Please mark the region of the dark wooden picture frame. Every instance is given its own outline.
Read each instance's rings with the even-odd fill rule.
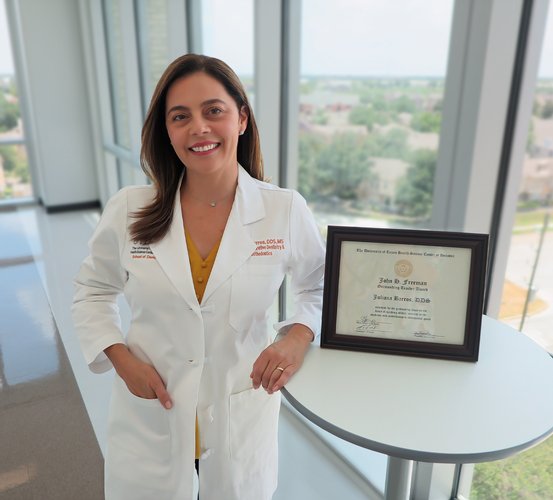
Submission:
[[[477,361],[484,299],[488,236],[484,234],[406,229],[392,229],[328,226],[322,324],[321,347],[467,361]],[[358,259],[369,270],[372,257],[377,260],[379,269],[370,272],[385,275],[388,268],[395,270],[394,280],[387,277],[370,278],[366,284],[367,302],[370,313],[357,319],[344,309],[339,309],[339,301],[344,305],[357,301],[363,309],[365,303],[361,299],[347,300],[350,292],[345,277],[341,288],[342,248],[352,265]],[[436,293],[432,296],[432,284],[400,278],[413,270],[412,260],[423,264],[415,264],[416,269],[431,265],[432,277],[442,268],[444,276],[437,279],[445,290],[436,287]],[[406,332],[401,331],[403,323],[423,324],[423,320],[430,324],[442,325],[437,332],[432,333],[425,329]],[[448,342],[445,326],[450,317],[456,319],[456,341]],[[347,274],[355,277],[357,290],[353,297],[359,297],[359,290],[365,286],[362,272],[360,279],[354,271]],[[342,317],[359,325],[355,330],[337,326],[337,319],[343,323]],[[440,310],[428,311],[432,301],[444,309],[443,316]],[[457,269],[458,276],[451,276],[452,284],[447,284],[451,269]],[[456,303],[456,296],[465,297],[466,303],[461,300]],[[426,288],[410,285],[426,283]],[[449,289],[453,292],[454,298],[447,297]],[[409,301],[398,305],[406,307],[396,307],[397,301]],[[380,311],[391,312],[390,319]],[[381,292],[380,287],[395,289]],[[378,328],[389,328],[380,334]],[[463,285],[457,287],[457,281]]]

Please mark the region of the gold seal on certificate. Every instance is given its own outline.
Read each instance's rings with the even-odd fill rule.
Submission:
[[[396,262],[394,266],[395,273],[399,276],[404,278],[409,276],[413,271],[413,265],[411,261],[405,259],[401,259]]]
[[[487,243],[487,235],[430,231],[374,229],[329,226],[327,245],[327,261],[323,310],[322,346],[339,348],[466,360],[477,360],[482,306]]]

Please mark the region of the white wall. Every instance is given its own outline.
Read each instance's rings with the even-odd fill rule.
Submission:
[[[33,126],[25,133],[30,139],[32,151],[35,194],[48,207],[96,201],[98,196],[92,129],[81,39],[78,3],[73,0],[20,0],[7,2],[16,42],[22,59],[19,74],[24,88],[28,113],[33,117]]]

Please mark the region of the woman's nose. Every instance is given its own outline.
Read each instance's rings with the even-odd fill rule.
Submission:
[[[192,118],[191,125],[191,133],[196,135],[200,134],[204,134],[210,131],[209,126],[209,125],[205,119],[201,116],[197,116]]]

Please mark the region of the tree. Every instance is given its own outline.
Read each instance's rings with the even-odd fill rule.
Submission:
[[[22,182],[29,182],[29,172],[27,160],[24,150],[21,146],[0,146],[0,155],[3,159],[3,166],[4,170],[10,177],[18,179]]]
[[[349,117],[349,122],[354,125],[365,125],[368,131],[372,130],[376,121],[376,115],[374,111],[369,107],[365,106],[355,106],[351,111]]]
[[[17,105],[13,103],[8,102],[4,94],[0,92],[0,132],[8,131],[13,129],[17,126],[20,114],[19,113],[19,109]]]
[[[303,134],[300,138],[300,154],[298,188],[306,198],[311,200],[332,197],[337,197],[343,200],[353,200],[357,198],[357,192],[360,185],[363,181],[371,180],[373,176],[366,137],[351,133],[335,134],[328,142],[312,134]]]
[[[540,117],[543,119],[548,119],[552,117],[553,117],[553,100],[547,100],[543,105],[540,110]]]
[[[318,125],[327,125],[328,123],[328,116],[324,109],[318,108],[317,109],[313,118],[312,122]]]
[[[407,132],[403,129],[395,127],[384,134],[373,134],[375,147],[374,155],[379,157],[405,159],[408,153]]]
[[[372,106],[356,106],[351,111],[349,117],[349,123],[356,125],[365,125],[368,131],[372,131],[375,124],[386,124],[388,121],[388,115],[383,111],[375,111]]]
[[[416,109],[416,105],[414,101],[405,95],[401,95],[401,96],[393,101],[393,107],[397,113],[414,113]]]
[[[309,200],[313,199],[316,193],[316,187],[313,181],[313,177],[316,171],[318,159],[324,146],[324,142],[322,137],[316,134],[310,133],[300,133],[299,140],[299,157],[298,180],[298,190],[305,198]]]
[[[422,149],[413,152],[412,158],[408,169],[405,175],[398,183],[395,202],[398,208],[400,214],[415,217],[426,218],[430,216],[432,205],[434,177],[436,166],[437,154],[436,150]]]
[[[440,129],[441,121],[441,117],[440,113],[432,112],[421,112],[415,114],[412,119],[410,124],[413,129],[420,132],[430,132],[439,133]]]

